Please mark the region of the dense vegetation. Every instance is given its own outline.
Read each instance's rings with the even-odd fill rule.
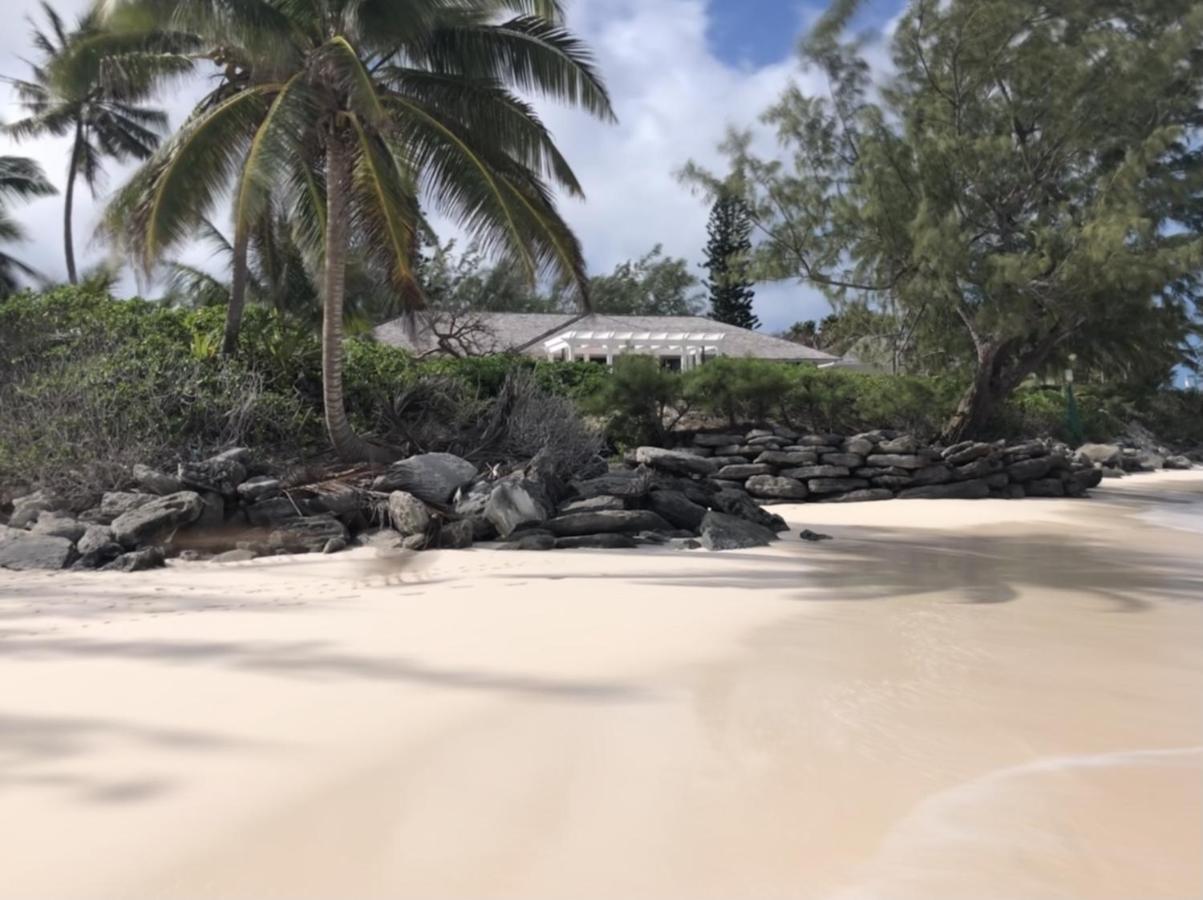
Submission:
[[[9,495],[41,483],[67,490],[121,486],[135,462],[166,465],[235,444],[252,444],[261,455],[281,462],[319,460],[327,451],[322,416],[320,345],[314,333],[265,308],[250,308],[244,322],[240,354],[232,359],[220,353],[225,311],[219,308],[181,309],[139,300],[119,301],[83,286],[10,297],[0,305],[0,483]],[[487,462],[528,458],[547,446],[579,454],[601,450],[576,411],[593,415],[614,448],[671,439],[671,428],[775,422],[795,427],[846,432],[885,427],[932,436],[954,405],[962,385],[952,378],[870,375],[722,358],[684,374],[664,370],[650,357],[620,358],[613,372],[593,363],[546,363],[519,356],[416,360],[400,351],[359,337],[348,341],[345,391],[354,427],[398,452],[447,449]],[[1107,439],[1122,431],[1129,421],[1140,421],[1166,440],[1189,446],[1203,445],[1203,393],[1134,392],[1085,384],[1077,396],[1088,438]],[[1065,400],[1061,390],[1033,387],[1018,391],[992,426],[998,433],[1065,436]]]

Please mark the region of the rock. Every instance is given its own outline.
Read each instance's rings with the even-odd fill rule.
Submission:
[[[870,479],[871,484],[880,488],[895,491],[901,490],[915,485],[914,479],[904,476],[888,475],[874,477]]]
[[[198,562],[205,559],[205,555],[200,551],[192,549],[181,550],[176,559],[181,562]]]
[[[767,448],[778,448],[782,446],[786,443],[781,437],[774,434],[775,435],[764,435],[753,438],[747,439],[747,446]]]
[[[65,538],[47,534],[39,534],[15,528],[0,526],[0,567],[15,570],[59,570],[65,568],[75,557],[75,549],[71,541]]]
[[[669,540],[666,546],[670,549],[680,551],[685,551],[701,549],[702,545],[700,541],[692,538],[674,538]]]
[[[162,497],[155,497],[149,502],[127,511],[112,521],[112,530],[116,541],[125,547],[130,548],[165,538],[170,532],[198,520],[204,508],[204,501],[196,492],[183,491]]]
[[[951,466],[962,466],[991,455],[995,451],[992,444],[981,442],[966,441],[945,449],[942,454],[945,461]]]
[[[1077,449],[1077,454],[1091,463],[1108,467],[1116,467],[1120,465],[1122,450],[1117,444],[1110,444],[1086,443]]]
[[[620,510],[576,513],[557,517],[546,521],[546,528],[557,537],[563,537],[620,532],[659,531],[671,531],[673,527],[658,514],[649,510]]]
[[[894,495],[893,491],[879,487],[875,488],[869,487],[867,482],[861,481],[861,487],[846,488],[838,492],[827,490],[819,491],[812,489],[816,494],[827,495],[820,498],[822,502],[867,502],[893,499]],[[847,481],[856,481],[854,478]]]
[[[570,536],[557,538],[555,542],[555,549],[632,549],[638,546],[636,540],[629,535],[617,533],[601,533],[597,534]]]
[[[85,533],[88,526],[71,517],[61,514],[44,511],[39,514],[38,520],[31,529],[32,533],[64,538],[73,543],[77,542]]]
[[[830,478],[814,478],[807,481],[808,490],[813,494],[831,494],[870,488],[870,482],[865,479],[832,477]]]
[[[791,467],[813,465],[817,463],[819,457],[816,452],[809,450],[783,451],[766,451],[756,456],[755,463],[779,467]]]
[[[847,452],[864,457],[875,451],[877,445],[872,441],[862,437],[854,437],[848,439],[844,445]]]
[[[989,496],[990,489],[984,480],[969,480],[971,481],[955,482],[911,487],[901,491],[897,496],[902,499],[982,499]]]
[[[388,500],[389,520],[394,530],[403,536],[426,533],[430,524],[430,515],[424,503],[413,495],[405,491],[398,490],[390,493]]]
[[[999,471],[1003,465],[1002,460],[995,457],[980,457],[966,464],[960,465],[955,468],[955,477],[959,479],[982,478]]]
[[[748,493],[754,496],[765,498],[803,500],[808,496],[808,487],[796,478],[762,475],[749,478],[745,486]]]
[[[740,517],[712,511],[706,514],[700,529],[700,538],[702,546],[712,551],[742,549],[767,546],[777,539],[776,532]]]
[[[177,475],[179,481],[184,488],[201,493],[214,493],[233,498],[237,496],[237,488],[247,477],[247,472],[244,466],[235,459],[215,457],[201,462],[187,462],[179,464]]]
[[[321,552],[327,555],[337,553],[346,549],[348,545],[348,540],[341,537],[335,537],[328,539],[322,548]]]
[[[165,567],[165,556],[161,547],[150,547],[144,549],[125,553],[102,567],[102,571],[115,571],[131,573]]]
[[[651,489],[653,481],[652,472],[646,468],[618,471],[586,480],[572,482],[571,487],[578,496],[585,499],[601,496],[612,496],[633,499],[644,497]]]
[[[546,551],[553,550],[556,545],[556,539],[552,534],[542,531],[521,533],[511,540],[502,544],[500,549],[523,551]]]
[[[140,508],[156,500],[159,495],[139,492],[105,492],[102,497],[99,509],[99,518],[108,523],[130,511]]]
[[[475,530],[471,520],[462,519],[454,521],[444,522],[439,531],[437,541],[438,547],[442,549],[465,549],[471,547],[474,541]]]
[[[638,463],[658,470],[679,474],[712,475],[719,469],[713,460],[696,456],[685,452],[645,446],[636,449],[635,458]]]
[[[93,553],[114,543],[115,539],[110,527],[99,525],[87,525],[83,534],[76,540],[76,549],[82,555],[87,555]]]
[[[729,490],[717,493],[711,500],[710,505],[712,509],[750,521],[776,533],[788,530],[788,525],[783,518],[762,508],[745,492]]]
[[[235,549],[215,555],[210,561],[214,563],[224,564],[250,561],[256,558],[256,554],[253,550],[247,549]]]
[[[985,483],[993,490],[1000,490],[1006,487],[1010,481],[1009,475],[1005,472],[995,472],[985,477]]]
[[[1039,457],[1047,456],[1049,451],[1044,442],[1037,440],[1032,440],[1009,446],[1002,451],[1006,460],[1010,462]]]
[[[875,453],[865,458],[866,465],[880,468],[891,467],[909,470],[917,470],[929,467],[931,460],[926,456],[915,454]]]
[[[329,541],[335,539],[349,541],[350,535],[345,525],[332,515],[328,514],[295,519],[284,523],[270,534],[268,540],[271,548],[289,553],[315,553],[323,551]]]
[[[756,428],[747,432],[744,438],[747,442],[757,438],[763,438],[767,437],[774,438],[777,436],[775,432],[770,430],[760,428]]]
[[[834,465],[813,465],[783,470],[781,476],[805,481],[814,478],[838,478],[850,476],[850,470],[846,467]]]
[[[831,540],[833,539],[831,535],[815,532],[809,529],[805,529],[798,534],[801,540],[809,542],[819,542]]]
[[[876,449],[878,454],[899,454],[908,455],[917,453],[919,449],[919,442],[912,435],[902,435],[896,438],[884,440],[879,443]]]
[[[587,499],[570,501],[560,506],[558,513],[563,514],[578,512],[589,512],[609,510],[621,510],[626,508],[626,501],[620,497],[602,495]]]
[[[38,490],[32,494],[13,499],[13,512],[9,520],[9,526],[18,529],[24,529],[35,523],[42,512],[63,507],[61,500],[50,492],[43,490]]]
[[[692,532],[696,532],[705,516],[707,510],[689,499],[681,492],[670,490],[658,490],[652,492],[648,498],[651,509],[672,525]]]
[[[864,464],[864,458],[861,454],[847,453],[824,453],[821,457],[821,462],[826,465],[851,469],[859,467]]]
[[[399,490],[406,491],[424,502],[442,505],[448,504],[459,489],[473,480],[477,474],[476,466],[459,457],[446,453],[429,453],[411,457],[391,465],[372,485],[375,490],[388,493]]]
[[[1165,457],[1158,453],[1150,450],[1142,450],[1138,457],[1140,468],[1143,471],[1156,471],[1163,468],[1165,461]]]
[[[201,514],[189,527],[196,530],[209,530],[221,528],[225,521],[225,501],[222,495],[210,492],[201,495],[203,506]]]
[[[513,482],[505,482],[497,485],[490,496],[485,509],[485,516],[503,538],[525,526],[542,523],[548,519],[548,511],[526,484]]]
[[[177,477],[158,470],[144,464],[135,464],[132,470],[133,481],[140,491],[161,496],[179,492],[185,488]]]
[[[400,541],[400,548],[407,551],[419,551],[427,549],[429,545],[429,537],[425,534],[416,534],[403,537]]]
[[[744,481],[735,481],[724,479],[711,478],[709,483],[719,491],[728,490],[734,490],[744,492]]]
[[[281,484],[280,479],[267,475],[249,478],[238,486],[237,491],[239,498],[248,503],[254,503],[274,498],[281,494]]]
[[[844,445],[845,441],[843,436],[830,433],[824,434],[814,434],[801,436],[796,441],[796,445],[804,447],[816,448],[837,447]]]
[[[938,463],[910,472],[912,481],[915,486],[947,483],[954,478],[954,473],[950,467],[942,463]]]
[[[1194,467],[1191,460],[1185,456],[1179,455],[1167,457],[1164,462],[1164,468],[1168,470],[1188,470]]]
[[[237,463],[249,470],[251,468],[253,459],[253,453],[249,448],[243,447],[236,447],[225,450],[212,458],[221,461],[232,461]]]
[[[768,464],[752,463],[742,463],[744,464],[726,465],[719,469],[715,476],[718,479],[742,481],[754,476],[772,474],[774,468]]]
[[[1045,478],[1032,480],[1024,483],[1026,495],[1030,497],[1043,497],[1048,498],[1065,496],[1065,484],[1058,478]]]
[[[743,436],[731,434],[696,434],[692,440],[695,445],[700,447],[717,448],[740,444],[743,440]]]
[[[254,503],[244,508],[247,520],[252,525],[271,528],[281,523],[319,512],[306,498],[294,498],[284,495]]]
[[[1020,483],[1042,478],[1052,469],[1052,460],[1047,456],[1035,457],[1024,459],[1014,462],[1007,466],[1006,471],[1011,480]]]

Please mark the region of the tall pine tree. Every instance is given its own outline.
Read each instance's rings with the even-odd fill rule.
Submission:
[[[704,266],[709,272],[708,286],[711,304],[710,318],[747,329],[758,329],[760,322],[751,310],[754,293],[748,275],[748,263],[752,247],[750,238],[752,226],[749,210],[744,200],[734,194],[724,193],[719,195],[712,209],[708,226],[708,241]]]

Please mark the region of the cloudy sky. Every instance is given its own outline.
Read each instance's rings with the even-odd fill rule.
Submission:
[[[822,3],[793,0],[571,0],[569,25],[592,45],[614,98],[620,124],[610,127],[573,112],[545,106],[544,115],[585,186],[587,201],[565,203],[564,213],[582,236],[591,268],[600,273],[661,243],[667,253],[698,262],[705,239],[706,206],[678,183],[673,173],[689,159],[718,164],[715,148],[728,124],[747,124],[775,99],[789,80],[811,81],[794,63],[793,50],[798,37],[822,10]],[[61,244],[61,197],[41,200],[19,211],[33,238],[19,255],[47,275],[64,278]],[[760,286],[756,308],[766,330],[781,330],[795,321],[823,316],[827,303],[812,290],[794,283]],[[29,31],[23,17],[38,13],[38,0],[4,0],[6,27],[0,33],[0,75],[24,77]],[[34,156],[61,187],[67,162],[67,140],[40,140],[16,146],[0,135],[0,153]],[[85,264],[102,260],[104,249],[89,243],[100,207],[85,192],[77,196],[76,240]],[[901,0],[870,0],[862,14],[861,26],[880,26],[896,12]],[[185,88],[161,101],[177,122],[200,90]],[[1,87],[4,103],[0,116],[11,122],[21,111]],[[65,13],[81,10],[88,0],[55,0],[56,8]],[[110,164],[109,187],[117,186],[128,172]]]

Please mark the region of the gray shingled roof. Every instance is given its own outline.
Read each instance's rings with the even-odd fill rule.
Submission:
[[[513,351],[539,356],[544,341],[565,330],[581,331],[690,332],[722,333],[724,337],[721,346],[721,355],[785,361],[831,362],[838,357],[789,341],[701,317],[687,316],[639,316],[587,314],[476,313],[472,319],[476,353],[491,353]],[[432,353],[437,346],[434,330],[446,331],[445,324],[432,329],[428,319],[419,316],[415,340],[408,335],[403,318],[384,324],[374,330],[375,337],[381,342],[417,353]]]

